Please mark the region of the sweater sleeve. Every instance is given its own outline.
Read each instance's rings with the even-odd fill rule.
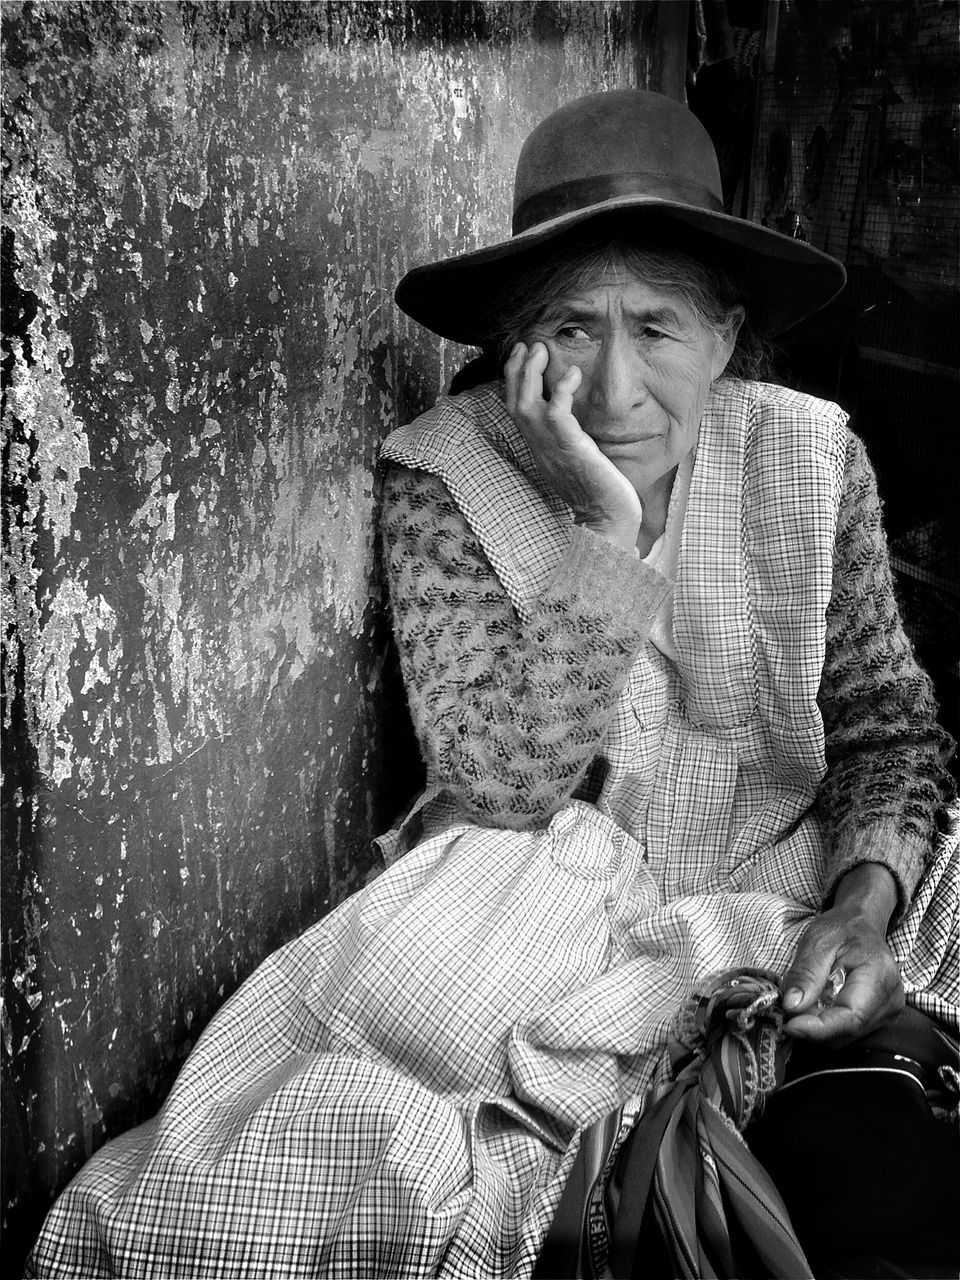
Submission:
[[[896,603],[875,477],[861,441],[850,433],[835,546],[833,589],[826,619],[826,654],[819,699],[825,727],[827,770],[817,800],[831,854],[824,899],[831,898],[838,880],[856,865],[869,861],[887,866],[897,881],[900,912],[909,902],[933,850],[938,816],[952,795],[952,781],[945,767],[953,741],[937,724],[937,707],[931,681],[918,664],[904,631]]]
[[[630,669],[671,584],[637,558],[586,529],[574,528],[569,546],[524,623],[520,619],[461,512],[440,480],[423,472],[394,466],[387,475],[382,525],[393,622],[411,714],[425,758],[429,783],[440,783],[466,816],[485,825],[525,830],[542,824],[570,797],[598,751]]]

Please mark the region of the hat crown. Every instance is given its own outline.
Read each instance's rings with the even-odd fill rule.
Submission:
[[[563,106],[540,123],[525,141],[517,165],[514,193],[514,234],[528,229],[552,218],[609,197],[630,196],[679,201],[719,212],[723,207],[720,174],[714,146],[707,132],[688,108],[673,99],[646,90],[624,89],[585,96]]]

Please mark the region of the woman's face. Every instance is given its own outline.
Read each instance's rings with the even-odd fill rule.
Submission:
[[[528,344],[543,342],[550,356],[543,383],[548,396],[571,366],[578,366],[583,376],[572,407],[581,427],[642,495],[671,471],[696,442],[710,384],[722,373],[733,351],[738,324],[731,325],[729,334],[719,340],[676,291],[646,284],[626,270],[614,270],[583,292],[568,294],[548,308],[525,337]]]

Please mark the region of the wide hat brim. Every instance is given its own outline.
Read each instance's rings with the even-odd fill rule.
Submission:
[[[644,234],[648,228],[653,244],[661,242],[666,232],[673,246],[688,248],[693,257],[727,271],[745,290],[753,321],[774,337],[822,308],[840,292],[847,277],[842,263],[810,245],[744,219],[676,200],[633,194],[615,196],[560,215],[491,246],[411,269],[402,279],[394,295],[401,310],[438,335],[463,344],[480,346],[498,331],[497,316],[512,288],[547,250],[556,250],[568,235],[574,242],[583,232],[585,223],[606,220],[629,224],[631,232]]]

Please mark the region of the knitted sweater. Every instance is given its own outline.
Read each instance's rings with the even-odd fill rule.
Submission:
[[[590,795],[590,772],[632,665],[669,588],[668,581],[629,552],[579,526],[525,622],[519,617],[476,538],[442,481],[426,473],[395,466],[388,471],[382,524],[394,624],[411,712],[431,783],[444,789],[457,815],[484,825],[526,830],[541,825],[573,795]],[[827,771],[817,800],[830,857],[825,898],[845,872],[864,861],[886,864],[897,880],[901,907],[910,900],[933,847],[936,818],[952,786],[944,765],[950,740],[937,725],[932,686],[914,658],[897,613],[873,473],[860,440],[849,433],[835,553],[833,593],[826,620],[826,655],[819,701],[825,727]]]

